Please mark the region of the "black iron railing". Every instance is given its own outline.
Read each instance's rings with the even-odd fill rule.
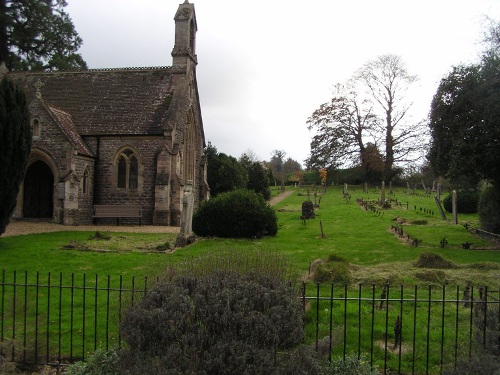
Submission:
[[[477,348],[498,345],[500,324],[499,289],[475,286],[469,288],[423,287],[406,288],[387,285],[360,286],[356,289],[340,286],[321,284],[313,285],[303,283],[301,297],[304,310],[306,341],[329,354],[331,359],[343,358],[353,353],[366,358],[384,373],[441,373],[446,366],[457,366],[459,358],[470,357]],[[123,346],[119,328],[123,312],[144,295],[159,280],[154,278],[117,277],[92,275],[23,273],[2,271],[0,278],[0,355],[13,362],[60,365],[84,359],[98,349],[106,350]]]

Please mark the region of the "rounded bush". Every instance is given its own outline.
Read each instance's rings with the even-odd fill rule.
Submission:
[[[192,226],[195,233],[200,236],[237,237],[245,237],[250,238],[276,234],[278,229],[276,212],[270,207],[263,197],[253,191],[240,189],[230,192],[220,194],[216,197],[207,201],[203,202],[193,216]]]
[[[479,217],[481,229],[493,233],[500,234],[500,189],[490,186],[485,189],[482,193],[480,197],[479,205]]]
[[[140,374],[157,373],[181,374],[190,373],[227,374],[264,374],[281,373],[279,369],[288,368],[295,362],[293,353],[303,340],[303,309],[296,290],[279,278],[255,272],[245,273],[221,269],[202,276],[175,275],[149,291],[141,301],[124,315],[120,331],[129,348],[126,356],[122,356],[122,365]],[[307,368],[297,372],[302,374],[311,367],[309,363]]]
[[[475,190],[467,189],[457,191],[457,213],[477,213],[478,211],[479,193]],[[443,199],[443,205],[446,211],[452,213],[452,194],[450,194]]]

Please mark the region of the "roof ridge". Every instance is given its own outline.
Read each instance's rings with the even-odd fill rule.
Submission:
[[[151,67],[125,67],[103,68],[82,69],[68,70],[44,71],[11,71],[7,74],[12,75],[21,74],[25,75],[30,74],[41,74],[45,75],[52,74],[73,74],[77,73],[98,72],[107,72],[130,71],[144,71],[161,70],[165,70],[172,69],[172,66],[153,66]]]

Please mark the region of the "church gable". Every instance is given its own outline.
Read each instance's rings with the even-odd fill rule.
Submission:
[[[47,106],[48,110],[52,115],[56,123],[67,138],[70,144],[72,144],[77,153],[83,156],[89,156],[93,158],[94,154],[81,138],[76,129],[72,120],[71,115],[52,106]]]

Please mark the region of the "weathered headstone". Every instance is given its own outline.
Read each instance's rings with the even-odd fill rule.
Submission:
[[[385,205],[385,181],[382,181],[381,194],[380,204],[382,208],[383,209]]]
[[[402,326],[400,318],[400,316],[398,315],[395,323],[394,330],[395,340],[394,345],[394,349],[398,347],[401,343],[402,335]]]
[[[314,205],[311,201],[307,200],[309,201],[304,201],[302,204],[302,214],[301,219],[304,220],[309,219],[313,219],[315,218]]]
[[[438,183],[437,186],[437,198],[440,202],[441,198],[441,183]]]
[[[453,224],[458,224],[457,205],[457,195],[456,190],[453,190],[452,195],[452,206],[453,220]]]
[[[183,209],[181,215],[180,232],[176,242],[179,244],[187,243],[188,239],[192,236],[192,222],[194,202],[194,197],[192,193],[192,181],[188,180],[187,184],[184,189],[183,198]]]

